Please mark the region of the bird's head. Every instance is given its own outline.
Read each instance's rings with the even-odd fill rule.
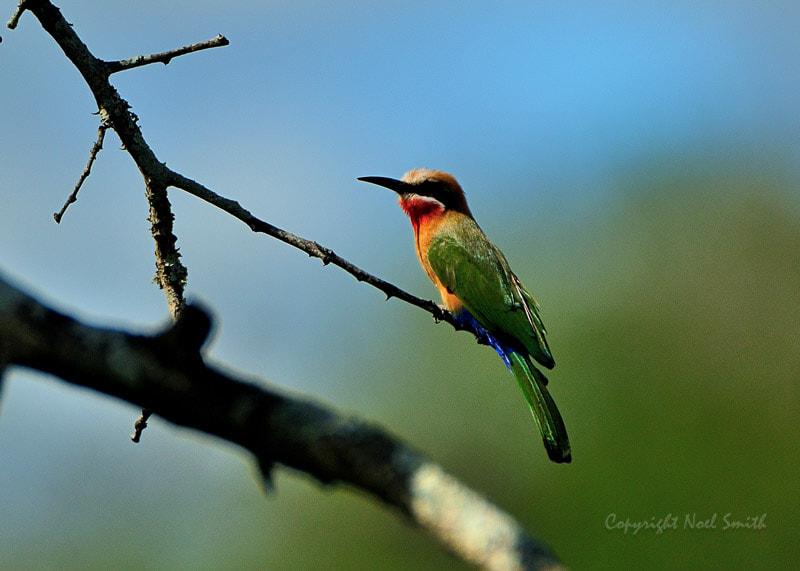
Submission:
[[[447,211],[455,211],[472,218],[463,190],[453,176],[445,172],[426,169],[415,169],[406,173],[400,180],[384,177],[361,177],[357,180],[378,185],[395,191],[399,196],[399,203],[414,223],[428,216],[441,214]]]

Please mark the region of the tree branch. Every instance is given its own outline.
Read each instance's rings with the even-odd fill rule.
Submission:
[[[156,181],[151,179],[146,181],[146,195],[149,205],[149,220],[151,224],[151,233],[155,241],[156,273],[155,280],[165,294],[170,312],[174,321],[178,319],[186,305],[184,294],[188,271],[180,259],[179,249],[176,245],[177,239],[173,231],[173,225],[174,217],[168,197],[167,189]],[[140,417],[134,424],[134,432],[131,436],[131,442],[139,443],[143,431],[147,426],[147,421],[154,411],[148,406],[143,406]]]
[[[0,278],[0,347],[6,363],[46,372],[75,385],[84,386],[135,404],[147,403],[158,415],[173,423],[212,434],[236,444],[253,453],[267,480],[276,462],[307,473],[322,483],[345,483],[364,490],[383,503],[393,507],[465,560],[493,569],[538,569],[559,567],[559,563],[547,545],[529,535],[517,521],[389,433],[376,426],[352,417],[345,417],[324,406],[267,389],[265,381],[249,382],[206,364],[200,352],[212,324],[208,315],[196,306],[187,306],[175,323],[156,336],[135,335],[123,331],[92,327],[48,307]]]
[[[11,17],[6,24],[9,29],[13,30],[17,27],[19,20],[26,9],[27,0],[20,0],[17,7]]]
[[[394,297],[431,313],[437,321],[446,321],[458,329],[465,329],[446,311],[433,302],[413,295],[392,284],[365,271],[338,255],[331,249],[282,229],[255,216],[236,201],[221,196],[203,185],[176,172],[163,165],[163,176],[168,180],[170,185],[183,190],[219,208],[247,225],[252,231],[265,234],[275,238],[304,252],[311,257],[320,259],[324,265],[332,264],[342,269],[360,281],[367,283],[380,290],[386,295],[387,300]]]
[[[156,242],[156,280],[165,293],[171,313],[175,318],[185,303],[183,295],[187,271],[181,262],[172,228],[173,217],[167,195],[168,184],[164,182],[162,177],[151,175],[158,172],[156,165],[163,167],[145,141],[138,124],[138,118],[129,110],[130,106],[109,82],[110,73],[126,68],[119,62],[106,62],[94,56],[65,19],[58,8],[46,0],[26,0],[24,7],[20,4],[18,11],[26,9],[32,12],[80,72],[89,86],[97,102],[99,111],[104,123],[114,128],[126,149],[134,159],[144,179],[150,212],[151,231]],[[227,40],[220,36],[208,42],[153,56],[152,60],[163,60],[185,53],[227,44]],[[132,439],[137,442],[149,416],[149,411],[144,409]],[[140,64],[129,63],[128,67],[150,63],[145,57]]]
[[[479,334],[455,320],[450,314],[431,301],[417,297],[388,282],[365,271],[338,255],[329,248],[281,229],[255,216],[236,201],[222,196],[201,184],[167,167],[155,154],[146,142],[138,124],[138,119],[130,110],[130,106],[109,82],[109,63],[96,58],[83,43],[55,6],[45,0],[28,0],[26,8],[33,13],[81,73],[94,96],[101,112],[107,114],[109,121],[139,169],[146,182],[150,181],[166,188],[172,186],[179,188],[219,208],[246,224],[254,231],[274,237],[319,259],[326,265],[332,264],[351,274],[359,281],[365,282],[382,291],[388,298],[395,297],[428,312],[438,321],[446,321],[456,329],[471,331],[480,340]]]
[[[144,405],[171,422],[213,434],[242,446],[254,454],[266,479],[276,462],[305,472],[325,483],[341,482],[356,486],[395,508],[467,561],[491,568],[552,568],[560,565],[548,548],[530,535],[507,514],[447,474],[416,451],[379,428],[307,401],[292,398],[223,373],[205,363],[200,352],[210,326],[210,319],[201,309],[183,304],[183,287],[186,275],[172,234],[172,215],[166,193],[170,186],[182,189],[228,212],[253,230],[271,236],[341,269],[384,292],[422,309],[460,329],[469,329],[438,307],[360,269],[324,246],[283,230],[256,217],[239,204],[166,167],[147,144],[129,105],[109,82],[110,74],[210,47],[228,44],[221,36],[204,43],[154,55],[108,63],[94,56],[55,6],[46,0],[22,0],[8,24],[13,29],[24,10],[31,11],[83,76],[95,98],[100,115],[114,129],[145,180],[157,253],[157,279],[165,291],[176,322],[158,336],[144,336],[89,326],[46,307],[0,279],[0,361],[53,374],[73,384],[89,387],[132,403]]]
[[[146,56],[139,55],[129,59],[117,61],[106,61],[107,68],[110,74],[154,63],[162,63],[166,65],[175,57],[202,50],[229,45],[229,41],[223,35],[219,35],[209,40],[160,53]]]
[[[188,271],[180,260],[180,254],[176,245],[177,239],[173,232],[173,224],[174,218],[168,198],[166,187],[153,180],[148,180],[146,187],[146,193],[150,209],[149,220],[151,224],[151,232],[156,244],[156,280],[159,286],[165,293],[171,314],[175,320],[185,305],[184,292]]]
[[[88,161],[77,182],[73,190],[59,211],[53,215],[55,221],[59,224],[68,207],[73,203],[77,201],[77,196],[83,184],[90,174],[92,166],[95,161],[100,150],[102,149],[106,130],[110,127],[102,120],[98,130],[98,136],[90,151],[89,157]]]

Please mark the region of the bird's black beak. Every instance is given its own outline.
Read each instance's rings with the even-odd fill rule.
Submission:
[[[386,177],[368,176],[366,177],[359,177],[357,180],[364,182],[370,183],[390,189],[394,191],[401,196],[408,194],[412,192],[412,185],[402,181]]]

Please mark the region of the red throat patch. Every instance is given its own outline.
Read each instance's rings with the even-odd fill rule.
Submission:
[[[444,208],[442,204],[437,201],[418,197],[411,198],[401,198],[399,204],[411,220],[415,233],[419,231],[420,226],[425,224],[429,219],[438,216],[444,212]]]

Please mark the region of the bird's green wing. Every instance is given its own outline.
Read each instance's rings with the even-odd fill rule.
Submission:
[[[543,366],[553,368],[554,361],[545,338],[545,329],[538,312],[538,305],[511,270],[502,252],[490,242],[472,219],[466,219],[433,238],[427,253],[428,261],[433,271],[445,287],[460,299],[466,308],[488,331],[513,347],[524,350]]]

